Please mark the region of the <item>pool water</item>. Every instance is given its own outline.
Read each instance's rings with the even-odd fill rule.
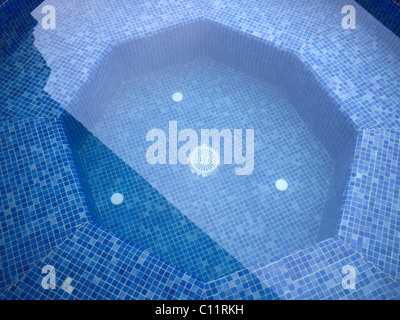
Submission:
[[[303,121],[290,102],[284,89],[246,74],[207,57],[199,57],[174,64],[122,81],[98,121],[77,152],[97,213],[92,216],[96,222],[119,236],[144,248],[203,281],[209,281],[241,269],[268,262],[316,242],[335,162]],[[223,164],[223,139],[221,139],[221,164],[216,173],[204,178],[192,173],[187,164],[149,164],[146,160],[146,150],[152,143],[145,140],[148,130],[159,128],[168,133],[169,121],[177,121],[178,129],[191,128],[200,133],[200,129],[244,129],[254,129],[254,169],[251,175],[235,175],[236,164]],[[116,192],[123,194],[124,202],[118,206],[111,205],[110,196]],[[289,188],[283,192],[276,189],[275,182],[282,178],[288,182]],[[173,92],[181,92],[184,98],[178,103],[172,100]]]

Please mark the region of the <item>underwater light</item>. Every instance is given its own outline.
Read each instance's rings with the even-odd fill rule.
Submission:
[[[113,205],[120,205],[123,201],[123,195],[119,193],[114,193],[111,197],[111,201]]]
[[[182,101],[183,97],[183,94],[179,92],[175,92],[172,96],[173,101],[178,102]]]
[[[288,188],[288,184],[286,180],[282,179],[278,179],[275,184],[276,188],[280,191],[286,191]]]

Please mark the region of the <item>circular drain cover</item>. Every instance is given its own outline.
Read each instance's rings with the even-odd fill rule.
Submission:
[[[220,163],[220,160],[218,152],[216,150],[204,145],[196,147],[190,155],[189,161],[189,165],[192,172],[205,177],[209,175],[215,171],[218,167]]]

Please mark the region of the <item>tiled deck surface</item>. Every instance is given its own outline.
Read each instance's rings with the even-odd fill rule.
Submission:
[[[400,54],[400,40],[353,1],[336,1],[332,4],[325,1],[270,1],[261,5],[259,1],[147,1],[145,5],[137,5],[132,1],[102,0],[44,2],[31,14],[40,22],[42,5],[51,4],[57,8],[57,29],[43,31],[39,22],[34,31],[35,44],[51,70],[45,89],[28,93],[44,104],[34,109],[26,94],[19,100],[7,100],[6,112],[1,112],[0,136],[1,140],[0,227],[0,297],[4,299],[293,299],[400,299],[400,228],[399,182]],[[68,110],[98,66],[105,58],[113,45],[196,19],[209,19],[263,40],[295,54],[310,68],[332,98],[337,101],[343,113],[353,120],[359,132],[352,170],[346,190],[343,217],[338,235],[267,265],[261,265],[251,270],[241,271],[214,281],[203,283],[152,256],[147,252],[115,237],[92,222],[86,206],[67,141],[58,117],[63,109]],[[353,4],[357,11],[357,29],[344,31],[341,26],[341,7]],[[53,265],[57,272],[57,289],[45,291],[41,286],[43,265]],[[357,271],[356,290],[342,289],[343,265],[353,265]],[[72,292],[68,293],[60,287],[67,276],[72,278]],[[26,53],[21,62],[38,53]],[[3,94],[11,95],[12,83]],[[15,55],[24,54],[21,48]]]

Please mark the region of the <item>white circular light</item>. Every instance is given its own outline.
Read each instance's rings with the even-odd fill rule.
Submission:
[[[278,179],[275,184],[276,188],[281,191],[286,191],[288,188],[288,183],[283,179]]]
[[[180,92],[175,92],[172,96],[173,101],[178,102],[182,101],[183,97],[183,94]]]
[[[113,205],[120,205],[123,201],[123,195],[119,193],[114,193],[111,197],[111,201]]]
[[[217,151],[205,145],[199,146],[201,147],[196,147],[190,155],[189,160],[189,165],[191,172],[201,176],[205,177],[209,175],[215,171],[218,167],[220,163],[219,155]]]

